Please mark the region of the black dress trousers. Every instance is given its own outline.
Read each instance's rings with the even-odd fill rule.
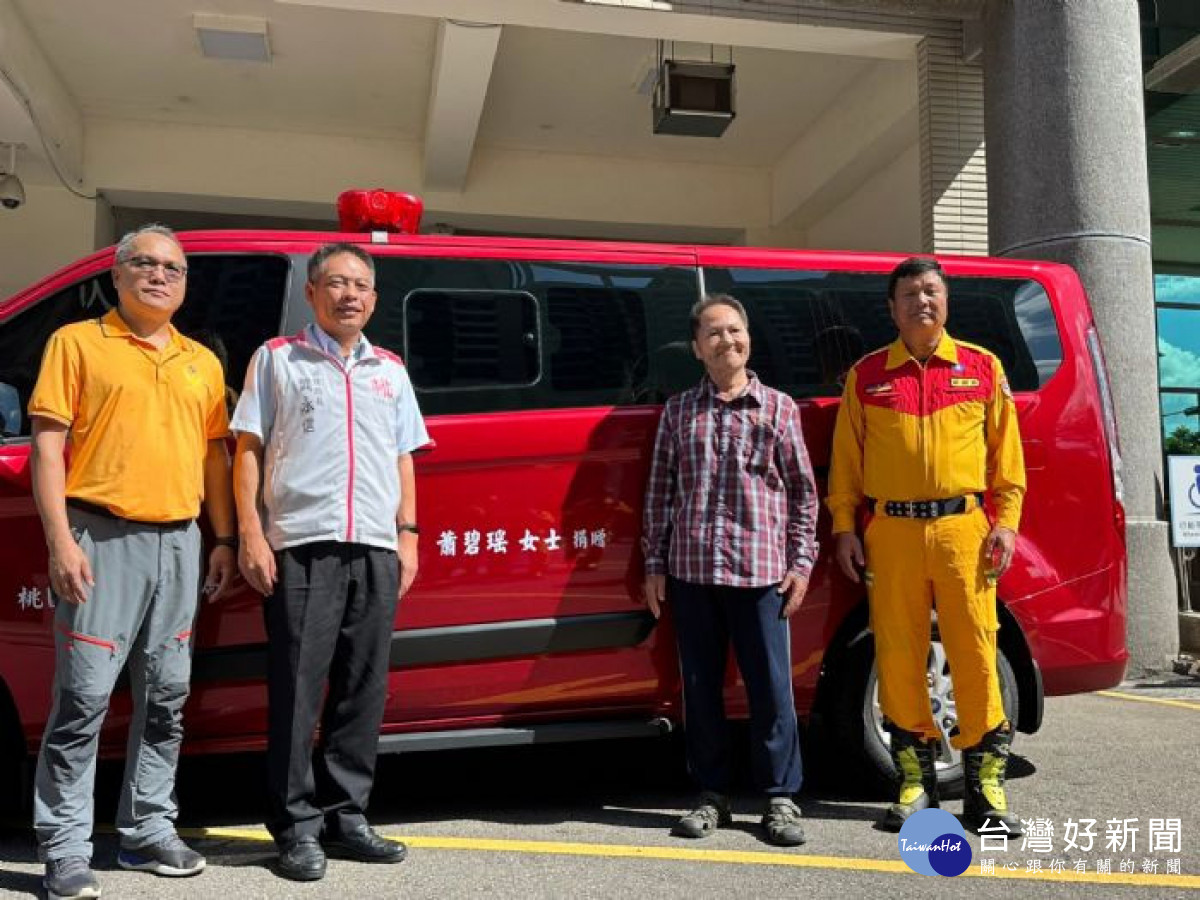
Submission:
[[[275,593],[263,602],[268,644],[268,788],[271,806],[268,827],[279,845],[287,846],[300,837],[335,834],[363,823],[374,776],[380,728],[386,703],[390,648],[399,586],[398,560],[394,551],[357,544],[324,541],[286,549],[276,554],[277,582]],[[319,718],[322,738],[314,749],[314,736]]]

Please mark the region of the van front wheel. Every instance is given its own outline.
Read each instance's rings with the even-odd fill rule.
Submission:
[[[830,723],[835,741],[844,758],[855,759],[862,774],[878,792],[889,797],[895,786],[896,771],[890,757],[890,735],[884,730],[878,695],[878,678],[875,664],[874,639],[870,633],[863,633],[849,648],[838,673],[838,682]],[[936,762],[940,792],[943,797],[961,797],[963,786],[962,754],[945,739],[957,723],[956,700],[944,646],[936,639],[931,642],[927,673],[931,706],[943,736],[940,755]],[[1013,668],[1002,651],[997,652],[997,666],[1004,709],[1009,722],[1018,721],[1018,688]]]

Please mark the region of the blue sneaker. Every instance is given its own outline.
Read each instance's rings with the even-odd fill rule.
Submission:
[[[87,900],[101,897],[101,889],[98,881],[90,868],[90,862],[86,857],[73,856],[59,859],[49,860],[45,863],[45,874],[43,882],[49,900]]]
[[[150,872],[159,875],[173,877],[184,877],[199,874],[206,867],[206,859],[187,845],[174,833],[156,843],[135,848],[121,848],[118,855],[118,863],[123,869]]]

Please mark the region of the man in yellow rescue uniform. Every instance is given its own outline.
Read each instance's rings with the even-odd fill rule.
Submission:
[[[836,424],[828,496],[839,568],[854,582],[866,578],[875,641],[880,701],[900,782],[899,795],[881,824],[896,831],[915,811],[939,805],[935,764],[940,734],[933,718],[927,684],[932,602],[954,683],[959,725],[948,738],[963,753],[966,782],[964,817],[974,827],[1006,827],[1011,835],[1021,833],[1021,821],[1009,811],[1003,787],[1012,731],[1002,706],[996,663],[998,622],[995,582],[1011,563],[1025,488],[1025,475],[1015,407],[1000,361],[985,349],[952,339],[945,331],[949,294],[944,271],[934,258],[909,258],[894,269],[888,283],[888,306],[899,333],[897,341],[862,358],[849,372]],[[863,545],[855,531],[857,513],[864,502],[869,514]],[[984,493],[990,494],[994,521],[983,508]]]

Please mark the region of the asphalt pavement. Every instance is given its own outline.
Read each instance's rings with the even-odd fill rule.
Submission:
[[[269,868],[274,853],[261,824],[263,760],[258,754],[185,760],[180,772],[181,832],[209,858],[206,873],[181,881],[119,870],[111,825],[99,828],[95,864],[106,898],[360,898],[756,897],[871,898],[961,897],[981,890],[1003,898],[1152,898],[1200,895],[1200,680],[1179,678],[1155,684],[1128,684],[1107,693],[1048,699],[1044,726],[1036,736],[1019,735],[1010,769],[1010,800],[1023,819],[1040,820],[1040,836],[999,849],[971,835],[972,865],[957,879],[913,874],[900,858],[896,836],[874,829],[887,799],[858,791],[820,747],[810,747],[807,784],[801,798],[809,841],[801,848],[780,851],[764,842],[758,823],[762,803],[744,781],[735,802],[735,825],[699,843],[670,837],[669,827],[693,800],[678,738],[416,754],[381,759],[371,816],[380,831],[409,843],[409,859],[397,866],[370,866],[331,859],[326,879],[308,886],[282,881]],[[25,823],[10,823],[0,834],[0,897],[40,896],[40,867]],[[98,821],[111,823],[120,768],[105,764],[98,781]]]

